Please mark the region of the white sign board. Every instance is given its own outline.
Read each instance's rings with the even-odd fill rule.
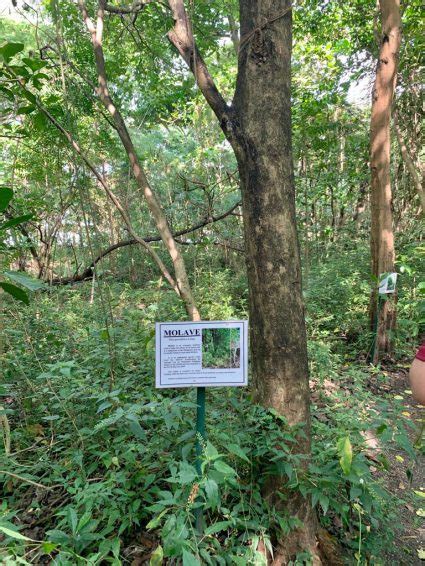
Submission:
[[[397,273],[392,273],[382,274],[380,279],[379,286],[379,291],[378,289],[379,294],[388,294],[395,293],[396,287],[397,277]]]
[[[156,323],[156,388],[164,388],[227,386],[246,386],[248,373],[248,321],[204,321],[200,322]]]

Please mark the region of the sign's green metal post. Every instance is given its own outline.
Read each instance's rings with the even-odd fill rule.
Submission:
[[[197,387],[197,407],[196,430],[196,469],[199,477],[202,477],[202,450],[203,452],[202,442],[206,440],[205,413],[205,399],[206,387]],[[198,534],[202,534],[203,528],[203,510],[201,505],[195,508],[196,529]]]

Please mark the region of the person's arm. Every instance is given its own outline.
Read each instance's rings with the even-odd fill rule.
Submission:
[[[412,363],[409,373],[409,377],[413,398],[421,404],[425,406],[425,341],[418,351],[415,358]]]

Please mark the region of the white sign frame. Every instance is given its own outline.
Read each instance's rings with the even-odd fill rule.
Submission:
[[[156,360],[155,383],[156,388],[217,387],[239,387],[248,385],[248,320],[236,320],[233,321],[166,322],[155,323],[155,340]],[[221,368],[211,367],[203,367],[203,332],[215,329],[239,329],[239,359],[232,357],[231,361],[239,366]],[[231,346],[229,342],[229,355],[231,351]],[[232,334],[229,333],[229,341]]]

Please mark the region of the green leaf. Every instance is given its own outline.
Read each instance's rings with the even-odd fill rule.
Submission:
[[[10,59],[15,55],[20,52],[24,49],[24,45],[23,43],[13,42],[7,42],[1,46],[0,49],[0,54],[7,63]]]
[[[110,339],[110,335],[108,329],[102,329],[99,335],[102,340],[107,341]]]
[[[425,498],[425,491],[420,491],[414,490],[414,492],[418,497]]]
[[[150,520],[146,526],[147,529],[149,530],[157,528],[159,525],[163,516],[169,511],[169,509],[165,509],[156,517],[154,517],[151,521]]]
[[[33,71],[35,72],[35,71],[39,70],[47,65],[47,62],[39,59],[22,58],[22,62]]]
[[[231,476],[237,475],[237,473],[234,469],[224,462],[220,460],[216,460],[214,463],[214,468],[218,471],[226,475],[233,475]]]
[[[325,516],[329,507],[329,498],[325,495],[321,494],[319,497],[319,502],[322,508],[323,512],[323,513]]]
[[[34,279],[20,272],[5,271],[4,274],[6,276],[10,279],[26,288],[31,291],[35,291],[46,288],[46,285],[41,281],[37,279]]]
[[[49,554],[54,550],[57,548],[57,544],[56,544],[52,542],[46,541],[42,543],[41,547],[43,551],[45,554]]]
[[[68,523],[71,527],[72,533],[75,535],[77,531],[78,519],[77,513],[72,507],[68,508],[67,519],[68,517]]]
[[[0,187],[0,212],[3,212],[7,207],[9,203],[13,196],[13,191],[11,188],[3,186],[4,187]]]
[[[213,460],[218,457],[219,457],[219,454],[216,448],[208,441],[207,440],[206,446],[204,451],[205,457],[209,460]]]
[[[230,521],[219,521],[214,524],[208,527],[204,530],[205,535],[212,535],[227,529],[231,526],[232,526],[232,522]]]
[[[239,457],[249,463],[250,463],[250,461],[248,457],[242,448],[236,444],[228,444],[227,447],[228,451],[233,454]]]
[[[340,460],[339,461],[342,469],[345,475],[349,475],[351,468],[353,454],[352,451],[352,446],[349,437],[347,437],[340,439],[337,444],[337,449],[340,456]]]
[[[5,230],[9,228],[13,227],[32,218],[34,214],[26,214],[9,220],[1,225],[0,226],[0,230]]]
[[[40,112],[39,112],[32,117],[32,126],[36,129],[40,131],[45,130],[48,123],[48,122],[44,114]]]
[[[18,540],[22,540],[36,542],[35,540],[28,537],[27,537],[16,531],[14,531],[3,526],[0,526],[0,531],[4,533],[7,536],[14,539]]]
[[[161,546],[159,545],[152,554],[149,562],[149,566],[161,566],[163,562],[163,550]]]
[[[24,97],[32,103],[35,104],[37,100],[36,96],[29,91],[27,90],[26,90],[22,92],[22,96]]]
[[[178,483],[183,485],[191,483],[197,478],[197,473],[194,467],[189,464],[186,462],[181,462],[180,466]]]
[[[6,282],[0,282],[0,287],[6,292],[11,295],[17,300],[18,300],[28,305],[29,303],[29,298],[26,292],[14,285]]]
[[[109,408],[113,405],[111,401],[105,401],[98,407],[97,412],[97,414],[105,410],[105,409]]]
[[[13,92],[9,89],[1,85],[0,86],[0,92],[4,94],[9,100],[14,101],[14,96]]]
[[[112,552],[115,558],[118,560],[119,556],[121,542],[119,538],[115,538],[111,544]]]
[[[26,115],[32,113],[37,108],[33,105],[25,105],[27,106],[23,106],[19,107],[16,113],[19,115]]]
[[[142,427],[140,426],[139,422],[133,421],[131,421],[129,427],[130,431],[133,433],[136,438],[140,439],[144,439],[146,438],[146,434]]]
[[[204,485],[208,503],[213,506],[216,506],[218,502],[218,486],[214,479],[209,478],[205,481],[205,485]]]
[[[201,562],[190,552],[185,549],[184,548],[182,556],[183,560],[183,566],[200,566]]]

